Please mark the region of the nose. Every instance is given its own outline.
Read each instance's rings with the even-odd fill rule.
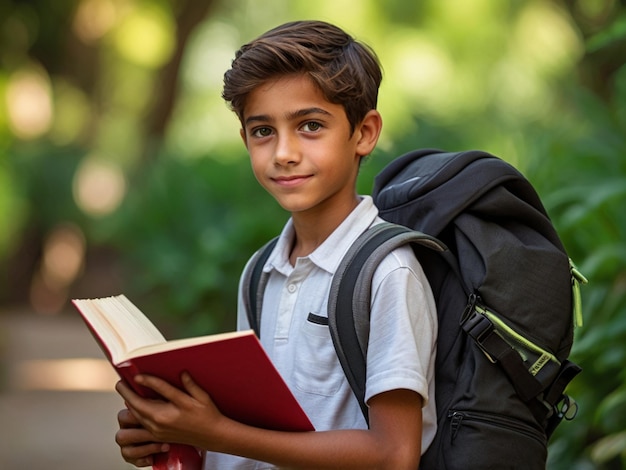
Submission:
[[[294,135],[284,134],[278,136],[274,159],[276,164],[280,166],[289,165],[294,165],[300,162],[301,158],[301,151],[298,140]]]

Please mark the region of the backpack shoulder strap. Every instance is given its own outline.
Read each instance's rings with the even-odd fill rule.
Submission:
[[[242,287],[242,297],[246,313],[250,326],[255,332],[258,338],[260,335],[260,325],[263,297],[268,276],[264,274],[263,268],[278,240],[278,236],[268,242],[260,249],[255,253],[249,263],[247,268],[243,274]]]
[[[328,301],[328,314],[330,334],[338,357],[348,381],[358,401],[366,421],[369,423],[368,412],[365,402],[366,363],[367,347],[369,338],[371,286],[373,275],[381,260],[397,247],[413,242],[441,253],[448,252],[447,247],[434,237],[391,223],[382,223],[374,226],[363,233],[350,248],[342,260],[333,278]]]

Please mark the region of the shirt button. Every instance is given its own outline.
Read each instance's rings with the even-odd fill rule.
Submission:
[[[288,286],[288,290],[290,293],[294,293],[297,289],[297,288],[296,284],[289,284]]]

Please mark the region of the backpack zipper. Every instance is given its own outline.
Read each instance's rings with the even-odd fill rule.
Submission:
[[[570,270],[571,274],[572,284],[573,308],[574,324],[575,327],[583,327],[582,302],[580,288],[581,284],[587,284],[588,281],[584,275],[578,270],[573,261],[569,259]]]
[[[516,432],[525,436],[536,440],[545,446],[546,442],[545,434],[530,426],[517,420],[512,419],[493,414],[477,412],[454,410],[450,410],[447,417],[450,419],[451,433],[451,444],[454,441],[464,421],[468,420],[501,428]]]

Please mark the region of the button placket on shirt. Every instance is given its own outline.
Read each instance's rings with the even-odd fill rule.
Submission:
[[[308,258],[299,258],[296,263],[295,267],[286,280],[283,294],[280,301],[275,334],[275,339],[288,339],[290,326],[298,297],[299,288],[301,284],[310,272],[313,265]]]

